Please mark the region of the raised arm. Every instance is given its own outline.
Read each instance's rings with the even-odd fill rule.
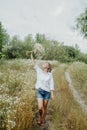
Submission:
[[[31,53],[31,59],[35,69],[37,72],[42,72],[42,70],[39,66],[35,61],[33,55],[33,50]]]
[[[33,65],[35,65],[35,61],[33,56],[33,52],[31,52],[31,58]]]

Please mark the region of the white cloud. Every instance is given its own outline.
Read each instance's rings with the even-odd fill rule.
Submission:
[[[60,5],[54,9],[51,13],[53,16],[57,16],[62,14],[64,10],[64,4],[62,4]]]
[[[60,41],[64,41],[65,43],[66,44],[71,45],[76,43],[80,46],[81,50],[87,52],[87,47],[86,40],[82,39],[83,38],[71,29],[75,24],[75,20],[78,15],[82,12],[83,12],[84,8],[87,7],[87,0],[72,0],[74,1],[68,0],[36,0],[6,0],[0,0],[0,19],[5,27],[11,35],[17,34],[21,36],[22,38],[29,33],[34,34],[38,32],[40,33],[44,33],[50,37],[56,39]]]

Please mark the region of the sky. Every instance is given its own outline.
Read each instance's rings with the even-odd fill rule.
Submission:
[[[84,13],[84,9],[87,8],[87,0],[0,0],[0,20],[9,34],[12,36],[15,35],[19,35],[21,39],[22,38],[23,38],[29,34],[36,35],[34,34],[39,33],[44,34],[50,39],[58,40],[60,42],[64,42],[65,45],[75,46],[75,44],[78,44],[81,51],[85,53],[87,53],[87,39],[83,39],[79,32],[73,29],[75,27],[76,23],[76,19],[83,11]]]

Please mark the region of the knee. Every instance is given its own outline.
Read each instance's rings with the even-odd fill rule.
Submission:
[[[44,109],[47,109],[47,105],[44,105]]]
[[[43,108],[43,106],[38,106],[38,110],[42,110]]]

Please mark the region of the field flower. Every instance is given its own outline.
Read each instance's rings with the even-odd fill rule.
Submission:
[[[34,69],[33,68],[32,63],[30,59],[24,60],[26,59],[18,59],[20,60],[14,59],[16,60],[10,60],[6,61],[6,64],[3,64],[2,68],[0,65],[0,116],[4,117],[3,118],[3,128],[4,126],[8,129],[6,130],[10,130],[15,127],[15,129],[19,129],[20,126],[20,130],[24,130],[26,128],[24,127],[28,128],[31,126],[34,114],[33,109],[35,109],[35,91],[33,91],[34,86],[35,84],[36,78],[36,74]],[[41,54],[45,51],[44,50],[43,46],[38,43],[38,44],[35,45],[35,48],[38,54],[43,55]],[[38,63],[43,61],[40,60],[36,61],[38,62]],[[44,60],[43,62],[45,62]]]
[[[43,46],[41,44],[37,43],[36,43],[34,47],[35,51],[34,49],[34,53],[36,50],[37,53],[41,53],[41,54],[45,51]]]

